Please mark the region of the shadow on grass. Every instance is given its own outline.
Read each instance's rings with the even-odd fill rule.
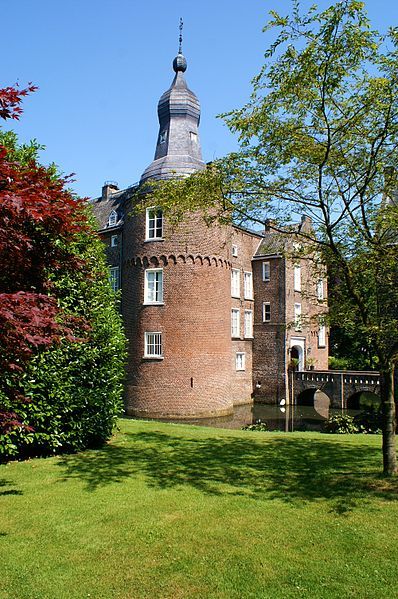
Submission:
[[[187,435],[183,436],[158,432],[140,432],[135,434],[128,433],[124,436],[125,444],[108,445],[104,449],[64,457],[60,463],[65,472],[65,479],[74,478],[82,480],[90,491],[105,485],[124,482],[131,477],[143,476],[148,485],[160,489],[167,489],[187,485],[205,494],[243,496],[261,500],[277,499],[287,502],[299,503],[324,499],[330,500],[334,512],[342,514],[351,510],[360,502],[372,497],[392,501],[398,500],[398,482],[380,478],[381,452],[379,448],[344,443],[344,438],[332,442],[327,438],[313,438],[274,436],[261,439],[248,433],[247,438],[213,437],[202,439]]]
[[[0,498],[1,496],[14,495],[21,495],[23,494],[21,490],[11,488],[5,489],[3,488],[8,486],[12,483],[4,479],[0,479]]]

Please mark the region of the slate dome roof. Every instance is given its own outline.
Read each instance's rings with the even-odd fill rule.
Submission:
[[[158,104],[159,131],[154,160],[145,170],[141,178],[141,183],[149,179],[166,179],[186,176],[203,169],[205,165],[202,159],[198,129],[200,118],[200,103],[195,93],[188,88],[184,74],[187,68],[187,61],[180,51],[172,63],[175,75],[170,88],[162,94]]]

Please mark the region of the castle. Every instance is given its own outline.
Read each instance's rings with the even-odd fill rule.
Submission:
[[[119,190],[116,183],[106,182],[102,189],[102,195],[92,203],[108,258],[111,282],[114,289],[121,289],[121,307],[128,343],[128,357],[125,396],[126,414],[141,417],[179,418],[220,416],[230,414],[234,406],[256,400],[272,403],[289,400],[288,370],[293,366],[301,370],[311,367],[328,369],[327,329],[322,320],[327,295],[325,270],[301,252],[301,245],[294,233],[287,240],[273,230],[271,222],[260,232],[249,231],[235,225],[207,224],[199,213],[191,213],[177,226],[172,227],[160,209],[155,206],[147,208],[143,215],[132,212],[135,187]],[[204,168],[198,130],[201,109],[197,97],[188,87],[184,75],[188,65],[180,49],[173,63],[175,75],[170,87],[161,97],[158,105],[159,131],[154,160],[143,173],[140,184],[149,180],[186,176]],[[296,225],[297,231],[311,226],[310,218],[305,217]]]

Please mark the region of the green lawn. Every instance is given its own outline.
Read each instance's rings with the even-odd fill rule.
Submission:
[[[381,477],[380,436],[336,436],[313,433],[255,433],[149,422],[121,420],[121,430],[104,449],[63,457],[40,459],[0,466],[0,599],[34,599],[244,598],[398,598],[398,481],[388,482]]]

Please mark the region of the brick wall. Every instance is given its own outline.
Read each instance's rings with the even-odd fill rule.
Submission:
[[[304,366],[308,369],[310,365],[317,369],[328,369],[328,340],[326,334],[326,343],[324,347],[320,347],[318,341],[320,315],[324,313],[326,309],[325,301],[319,301],[317,297],[317,281],[322,277],[324,288],[324,297],[327,297],[326,275],[325,269],[315,262],[312,255],[299,259],[286,259],[286,311],[287,333],[287,348],[291,348],[295,338],[303,338],[305,347],[305,353]],[[294,303],[300,303],[302,311],[302,326],[300,331],[296,330],[294,323]],[[301,291],[295,291],[294,286],[294,266],[300,266],[301,272]]]
[[[231,287],[229,291],[230,301],[230,307],[239,310],[240,318],[240,326],[239,337],[231,338],[231,395],[234,405],[238,405],[244,403],[252,402],[253,384],[252,372],[253,366],[253,337],[245,337],[245,311],[251,311],[253,320],[253,332],[254,330],[254,277],[252,267],[252,259],[259,242],[259,237],[247,233],[236,227],[232,227],[229,245],[231,268],[239,271],[240,275],[240,286],[239,297],[231,297]],[[252,299],[245,298],[244,287],[244,273],[252,273],[253,291]],[[245,357],[245,371],[240,371],[236,369],[236,365],[237,353],[243,353]],[[232,256],[232,246],[236,247],[237,256]]]
[[[289,400],[286,385],[291,345],[302,344],[305,361],[311,358],[315,368],[327,369],[328,350],[318,345],[319,315],[325,311],[326,301],[318,301],[316,284],[320,276],[324,282],[324,296],[327,297],[325,270],[308,255],[294,256],[292,239],[282,252],[254,258],[261,238],[236,227],[206,224],[200,214],[192,214],[174,227],[165,218],[163,240],[145,242],[145,214],[136,215],[124,197],[124,231],[108,231],[103,234],[110,266],[121,265],[122,300],[121,304],[129,346],[126,393],[126,409],[128,414],[152,417],[203,417],[230,413],[234,405],[252,401],[253,395],[257,400],[272,403]],[[163,269],[164,305],[144,305],[144,287],[145,269],[154,267]],[[162,332],[163,359],[144,359],[144,332]],[[231,337],[231,309],[240,310],[240,330],[237,336]],[[231,295],[231,269],[239,270],[240,276],[239,298]],[[244,272],[253,272],[253,299],[244,296]],[[294,330],[294,306],[296,302],[302,306],[302,331]],[[252,311],[254,338],[249,338],[244,329],[245,311]],[[294,265],[301,266],[301,291],[294,290]],[[270,322],[263,322],[263,302],[269,302],[271,310]],[[263,281],[263,261],[270,264],[270,281]],[[237,353],[245,356],[244,370],[237,370]],[[119,245],[115,248],[110,247],[110,237],[116,232],[119,236]]]
[[[203,416],[231,411],[232,405],[230,394],[230,374],[229,269],[224,266],[216,266],[196,261],[178,259],[176,263],[171,261],[163,265],[164,291],[164,306],[143,306],[144,267],[139,264],[132,268],[126,279],[132,284],[124,287],[123,296],[126,331],[129,341],[129,356],[127,382],[127,413],[151,416]],[[163,332],[163,360],[144,359],[144,331]]]
[[[321,348],[318,342],[319,326],[319,317],[327,311],[326,302],[327,292],[325,268],[315,261],[313,255],[294,256],[293,239],[285,246],[284,255],[266,256],[253,260],[253,267],[255,283],[255,336],[253,346],[253,382],[256,400],[268,403],[278,403],[284,399],[289,402],[289,391],[287,387],[289,365],[292,357],[291,348],[297,346],[302,353],[301,368],[307,368],[328,369],[328,341],[327,334],[325,346]],[[263,302],[270,302],[271,318],[270,322],[263,322]],[[270,262],[270,281],[263,281],[262,262]],[[317,295],[317,281],[322,278],[325,301],[319,301]],[[295,304],[301,304],[301,326],[295,326]],[[295,289],[295,267],[300,267],[301,290]]]
[[[122,235],[121,231],[113,231],[111,232],[107,232],[102,235],[103,240],[105,245],[105,250],[107,261],[109,266],[120,266],[121,261],[122,241]],[[117,236],[118,242],[116,246],[112,247],[111,244],[111,240],[112,236]]]
[[[285,369],[286,371],[285,338],[286,331],[285,322],[285,289],[286,285],[285,268],[285,259],[281,257],[273,256],[252,260],[255,284],[255,317],[253,351],[253,382],[256,400],[268,403],[274,403],[286,398],[285,382],[286,378]],[[263,302],[270,302],[270,322],[263,322]],[[263,281],[263,262],[269,262],[270,268],[270,281]]]
[[[165,221],[164,240],[145,242],[145,215],[128,217],[124,228],[122,305],[127,337],[129,341],[129,357],[127,370],[126,407],[128,414],[144,416],[183,417],[218,415],[230,413],[234,402],[251,401],[252,384],[251,371],[251,340],[243,340],[243,327],[240,341],[231,341],[231,274],[232,242],[240,246],[235,266],[251,272],[251,259],[253,252],[253,238],[226,226],[207,226],[200,215],[194,214],[174,228]],[[145,270],[148,266],[163,268],[164,306],[143,306]],[[144,358],[144,332],[162,332],[163,344],[163,360]],[[246,367],[244,372],[236,372],[236,351],[244,351],[246,355]],[[242,328],[244,310],[252,307],[253,301],[243,299],[243,275],[241,276],[242,299],[237,300],[242,311]]]

